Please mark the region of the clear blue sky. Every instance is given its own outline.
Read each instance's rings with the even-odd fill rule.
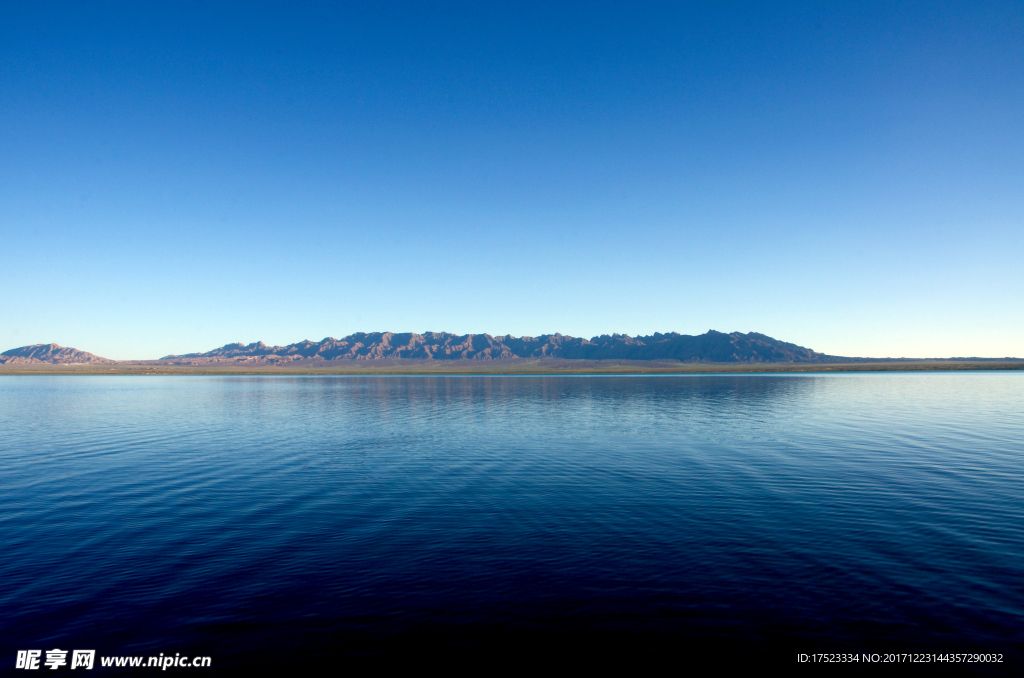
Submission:
[[[114,358],[149,358],[259,340],[280,344],[364,331],[444,331],[523,335],[730,331],[757,331],[833,354],[873,356],[1024,356],[1024,2],[945,3],[663,3],[237,3],[1,3],[0,28],[0,350],[51,341]]]

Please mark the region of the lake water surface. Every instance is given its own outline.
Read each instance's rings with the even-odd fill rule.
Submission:
[[[1024,630],[1024,373],[762,375],[758,376],[418,377],[5,377],[0,380],[0,631],[6,665],[19,649],[95,648],[98,655],[167,654],[208,655],[218,667],[407,658],[570,656],[617,657],[674,653],[691,666],[696,652],[725,652],[723,664],[743,658],[795,666],[798,652],[1003,652],[1006,663],[993,671],[1021,671]]]

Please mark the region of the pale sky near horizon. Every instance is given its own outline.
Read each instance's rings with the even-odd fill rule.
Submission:
[[[392,4],[0,3],[0,350],[50,341],[121,360],[202,351],[236,341],[281,344],[365,331],[597,335],[607,333],[755,331],[835,355],[885,357],[1024,356],[1024,3],[578,3],[396,3]]]

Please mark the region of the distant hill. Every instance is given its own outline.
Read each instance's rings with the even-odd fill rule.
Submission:
[[[45,363],[50,364],[112,364],[116,361],[100,357],[93,354],[72,348],[64,347],[51,343],[26,346],[0,353],[0,364],[12,365]]]
[[[633,337],[621,334],[603,335],[587,339],[555,334],[534,337],[492,336],[488,334],[457,335],[443,332],[409,333],[356,333],[340,339],[326,338],[319,342],[305,341],[285,346],[268,346],[262,342],[229,344],[209,352],[166,356],[163,361],[204,360],[225,360],[261,363],[280,363],[301,360],[356,360],[361,361],[385,359],[456,360],[492,360],[522,358],[546,358],[604,360],[676,360],[686,362],[740,363],[814,363],[847,362],[852,359],[826,355],[791,343],[780,341],[759,333],[725,333],[712,331],[697,336],[672,333]]]

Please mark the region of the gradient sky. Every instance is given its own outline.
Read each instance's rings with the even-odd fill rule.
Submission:
[[[599,3],[241,3],[1,3],[0,29],[0,349],[52,341],[120,360],[206,350],[234,341],[282,344],[364,331],[542,334],[756,331],[832,354],[883,357],[1024,356],[1024,2],[663,4]]]

